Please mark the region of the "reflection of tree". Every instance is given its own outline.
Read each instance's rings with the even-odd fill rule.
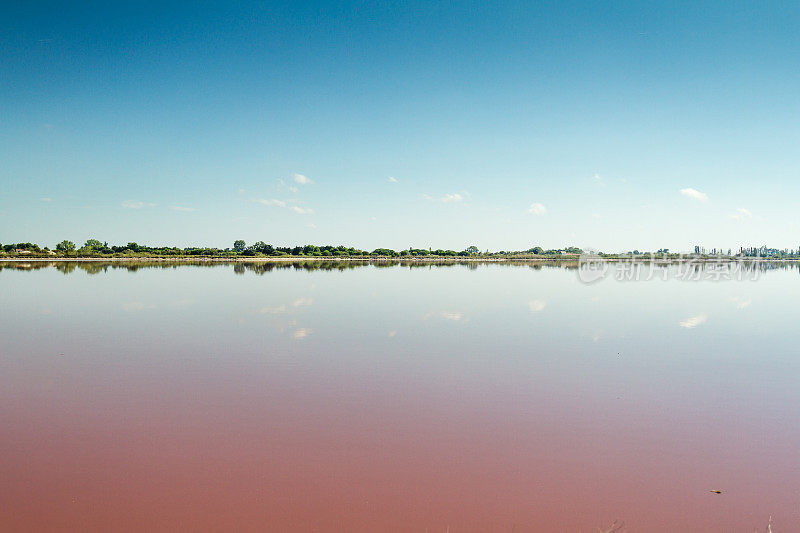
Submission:
[[[12,270],[27,271],[37,270],[47,268],[53,267],[55,264],[48,262],[34,262],[30,263],[10,262],[0,263],[0,272],[4,268]]]
[[[79,263],[78,267],[83,270],[89,275],[93,275],[97,274],[101,272],[106,272],[108,268],[108,264],[98,263]]]
[[[73,272],[77,267],[76,263],[55,263],[55,268],[64,274],[69,274]]]

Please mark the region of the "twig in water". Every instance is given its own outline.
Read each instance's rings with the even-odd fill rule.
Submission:
[[[617,519],[606,529],[598,528],[599,533],[613,533],[617,532],[622,531],[625,526],[624,521],[619,523]]]

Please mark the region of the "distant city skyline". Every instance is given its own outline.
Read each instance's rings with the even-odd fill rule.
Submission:
[[[797,200],[800,195],[800,3],[672,2],[664,5],[566,2],[478,4],[311,2],[254,4],[177,2],[97,5],[30,2],[7,7],[0,33],[0,243],[31,241],[52,247],[61,240],[230,247],[235,239],[283,246],[310,243],[361,247],[517,250],[574,246],[608,251],[721,249],[765,246],[797,250],[800,240]]]

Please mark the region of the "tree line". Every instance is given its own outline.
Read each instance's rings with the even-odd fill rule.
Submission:
[[[276,246],[260,241],[248,245],[243,239],[235,240],[231,248],[203,247],[172,247],[141,245],[135,242],[130,242],[124,245],[114,245],[95,239],[89,239],[80,247],[70,240],[62,240],[53,249],[30,242],[0,245],[0,254],[8,256],[26,256],[105,257],[135,256],[148,257],[184,257],[188,256],[215,257],[325,257],[333,258],[342,257],[371,257],[414,258],[435,257],[439,258],[478,257],[498,257],[526,255],[547,256],[579,255],[583,251],[576,247],[546,250],[538,246],[520,251],[482,251],[476,246],[470,246],[463,250],[412,248],[397,250],[386,248],[378,248],[371,250],[364,250],[353,247],[328,245]]]
[[[203,247],[175,247],[142,245],[132,242],[122,245],[114,245],[95,239],[88,239],[80,248],[73,241],[65,240],[58,243],[54,249],[29,242],[24,242],[0,245],[0,257],[174,257],[213,257],[224,258],[257,257],[296,257],[333,258],[352,257],[363,258],[374,257],[397,258],[456,258],[475,257],[498,258],[512,257],[519,258],[572,258],[584,253],[581,248],[570,246],[559,249],[545,249],[537,245],[524,250],[481,251],[477,246],[470,246],[463,250],[412,248],[398,250],[383,248],[368,250],[339,245],[319,245],[277,246],[260,241],[248,245],[245,241],[240,239],[233,242],[231,248]],[[742,247],[737,250],[717,248],[707,249],[697,245],[693,254],[698,257],[759,257],[773,259],[800,259],[800,250],[771,248],[766,246],[754,247]],[[612,253],[594,252],[603,257],[613,258],[625,256],[640,257],[651,256],[650,252],[634,250],[626,253]],[[663,248],[654,253],[659,257],[679,259],[682,254]]]

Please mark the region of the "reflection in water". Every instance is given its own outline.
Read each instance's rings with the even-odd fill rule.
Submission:
[[[633,283],[611,277],[594,284],[581,283],[574,263],[520,262],[464,262],[442,263],[310,261],[262,262],[0,262],[0,531],[175,531],[593,531],[623,519],[630,531],[763,531],[771,514],[775,531],[800,531],[796,494],[800,472],[800,362],[796,355],[797,263],[763,263],[754,267],[770,274],[751,281],[685,283],[674,277],[650,276]],[[657,273],[680,267],[657,263]]]
[[[334,270],[342,271],[368,267],[379,268],[435,269],[460,267],[472,270],[487,266],[504,267],[525,267],[535,270],[553,268],[571,270],[579,269],[578,261],[543,261],[520,260],[494,261],[452,261],[448,260],[434,261],[399,260],[338,260],[254,261],[195,261],[145,261],[38,261],[32,262],[0,261],[0,271],[7,269],[30,271],[53,268],[65,274],[69,274],[79,269],[89,274],[97,274],[120,269],[133,272],[143,269],[174,269],[179,267],[232,268],[235,274],[255,273],[259,275],[277,270],[329,271]],[[705,272],[717,272],[721,269],[728,271],[740,270],[745,273],[796,270],[800,273],[800,261],[742,261],[716,262],[639,261],[634,264],[634,273],[647,272],[643,275],[626,274],[630,278],[661,277],[668,272],[674,272],[677,268],[682,278],[694,280],[702,278],[698,274]],[[611,265],[623,263],[612,261]],[[718,279],[726,279],[720,275]]]
[[[708,320],[708,316],[705,314],[699,314],[701,315],[693,316],[681,321],[679,324],[681,327],[688,328],[694,328],[704,323]]]
[[[256,262],[238,261],[234,262],[216,261],[165,261],[111,261],[107,262],[95,261],[74,261],[0,262],[0,269],[9,269],[31,271],[49,268],[54,268],[67,275],[79,269],[89,274],[95,274],[112,270],[124,270],[135,272],[141,269],[174,269],[180,267],[233,268],[234,273],[239,274],[251,272],[259,275],[278,270],[330,271],[334,270],[341,271],[372,267],[377,268],[397,268],[422,269],[464,267],[473,271],[483,265],[499,265],[528,266],[533,269],[552,268],[564,268],[573,269],[577,268],[577,262],[540,261],[536,262],[448,261],[380,260],[342,260],[338,261],[320,260],[279,261],[271,262],[266,261]]]
[[[535,312],[539,312],[543,310],[546,306],[546,301],[545,301],[541,299],[534,299],[536,300],[531,300],[529,303],[529,307],[531,311]]]

